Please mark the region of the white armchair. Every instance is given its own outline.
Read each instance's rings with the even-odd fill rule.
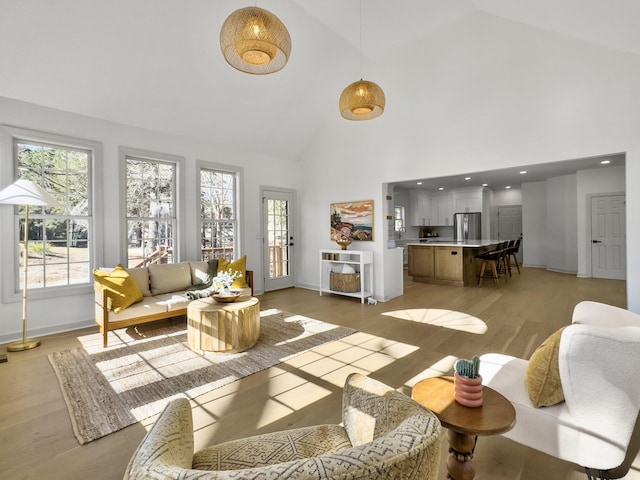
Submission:
[[[481,372],[485,384],[508,398],[516,408],[516,425],[505,437],[553,456],[585,467],[589,479],[594,470],[600,478],[620,478],[627,473],[640,445],[640,431],[636,428],[640,406],[640,382],[637,377],[640,367],[640,316],[626,310],[601,303],[586,301],[578,304],[574,309],[572,323],[561,332],[557,354],[557,364],[564,401],[554,405],[536,408],[532,402],[525,383],[529,361],[500,354],[486,354],[481,357]]]

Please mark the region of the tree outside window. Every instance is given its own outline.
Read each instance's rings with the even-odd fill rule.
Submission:
[[[173,263],[175,259],[175,237],[177,230],[176,205],[176,165],[173,163],[126,156],[126,202],[128,267],[135,267],[143,266],[154,263]]]
[[[200,200],[201,210],[200,235],[201,239],[202,259],[207,260],[211,258],[224,258],[228,260],[234,259],[237,249],[237,210],[236,205],[237,183],[237,173],[213,169],[203,168],[200,171]]]
[[[64,207],[29,207],[29,224],[25,227],[23,206],[16,207],[16,233],[20,248],[19,285],[23,284],[23,258],[28,258],[29,271],[28,286],[29,290],[91,283],[91,279],[92,213],[90,182],[92,159],[92,151],[68,146],[43,143],[14,138],[14,153],[19,178],[34,181],[54,196]],[[24,256],[24,228],[28,228],[29,250]]]

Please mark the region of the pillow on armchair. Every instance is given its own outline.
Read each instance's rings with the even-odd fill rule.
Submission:
[[[530,399],[535,407],[550,406],[564,401],[564,395],[560,378],[558,359],[560,341],[562,333],[566,327],[563,327],[547,338],[536,350],[530,358],[527,368],[525,380],[525,385],[529,394]]]

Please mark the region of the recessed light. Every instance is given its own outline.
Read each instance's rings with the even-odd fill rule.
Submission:
[[[471,180],[471,177],[465,177],[464,180],[467,181]]]
[[[420,180],[418,183],[417,181],[417,185],[422,185],[422,183]]]
[[[525,170],[523,170],[518,173],[522,174],[526,174],[528,172]]]
[[[509,185],[504,187],[506,188],[504,189],[511,189],[511,186]]]
[[[483,183],[482,185],[483,187],[487,187],[489,185],[487,183]]]
[[[600,162],[603,166],[604,165],[611,163],[611,161],[609,160],[603,160]]]
[[[444,187],[439,187],[438,189],[439,191],[443,191],[444,189]]]

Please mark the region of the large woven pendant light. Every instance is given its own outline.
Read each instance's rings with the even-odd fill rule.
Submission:
[[[258,7],[247,7],[235,11],[225,20],[220,33],[220,43],[223,56],[229,64],[240,71],[252,74],[268,74],[279,71],[287,64],[291,51],[291,39],[289,33],[283,23],[273,14]]]
[[[373,119],[380,116],[384,111],[386,99],[383,90],[374,82],[363,80],[361,76],[361,79],[351,84],[344,89],[339,100],[339,107],[341,115],[346,119],[356,121]],[[361,57],[360,62],[362,71],[362,0],[360,0],[360,53]]]

